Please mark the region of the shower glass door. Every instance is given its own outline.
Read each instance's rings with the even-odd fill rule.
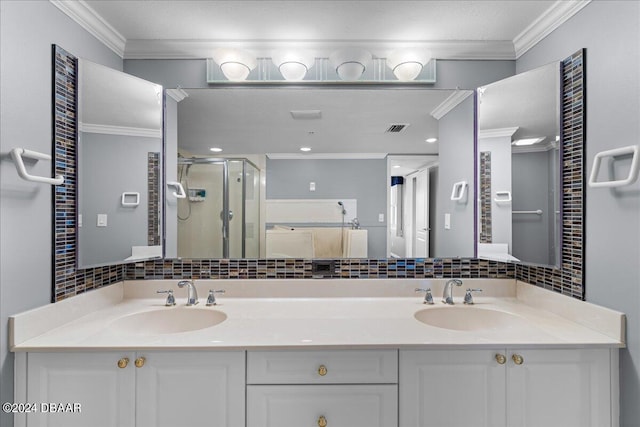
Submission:
[[[187,194],[186,198],[178,199],[177,206],[178,215],[177,234],[177,257],[185,258],[259,258],[259,214],[260,210],[259,169],[245,159],[192,159],[179,159],[178,170],[178,177]]]
[[[201,163],[179,164],[178,169],[178,177],[187,195],[185,199],[178,199],[178,258],[223,258],[223,225],[222,214],[224,206],[224,190],[225,172],[224,162],[217,163]]]

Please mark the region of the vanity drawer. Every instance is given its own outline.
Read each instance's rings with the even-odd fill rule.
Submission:
[[[397,350],[367,350],[339,351],[248,351],[247,356],[247,384],[343,384],[372,383],[381,384],[388,383],[393,384],[397,383],[398,371],[398,355]]]
[[[397,385],[318,385],[314,386],[304,385],[255,385],[247,387],[247,427],[264,427],[268,426],[289,427],[311,426],[342,427],[394,427],[398,425]]]

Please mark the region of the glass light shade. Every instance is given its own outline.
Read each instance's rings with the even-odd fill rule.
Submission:
[[[397,79],[401,81],[412,81],[419,75],[423,68],[431,59],[431,54],[427,51],[408,50],[400,50],[392,52],[386,59],[386,63],[392,70]]]
[[[299,81],[304,79],[308,70],[313,66],[315,58],[314,55],[308,52],[280,51],[272,53],[272,61],[278,68],[284,78],[289,81]]]
[[[246,51],[237,49],[218,49],[214,52],[213,57],[214,61],[220,66],[221,70],[227,79],[231,81],[242,81],[246,79],[251,71],[258,65],[254,55]]]
[[[372,60],[372,56],[370,52],[362,49],[342,49],[331,54],[329,58],[330,62],[336,71],[341,80],[350,81],[358,80],[362,75]]]

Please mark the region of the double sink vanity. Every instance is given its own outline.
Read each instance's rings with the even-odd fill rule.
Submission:
[[[12,349],[15,353],[16,402],[80,403],[82,412],[15,414],[17,426],[259,426],[546,426],[616,426],[618,417],[618,349],[624,346],[624,315],[511,279],[465,279],[460,287],[449,280],[453,304],[444,304],[446,279],[392,279],[345,280],[203,280],[178,288],[176,280],[127,281],[14,316],[10,319]],[[483,289],[472,294],[473,304],[463,303],[466,289]],[[216,305],[207,305],[209,290],[226,292],[216,295]],[[430,288],[434,304],[426,304],[425,292],[415,290]],[[157,292],[171,290],[176,304]],[[188,300],[199,294],[199,303],[187,307]]]

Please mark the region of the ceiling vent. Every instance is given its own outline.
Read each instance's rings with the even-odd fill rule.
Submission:
[[[405,130],[409,125],[410,124],[391,124],[386,130],[385,132],[388,133],[399,133]]]

